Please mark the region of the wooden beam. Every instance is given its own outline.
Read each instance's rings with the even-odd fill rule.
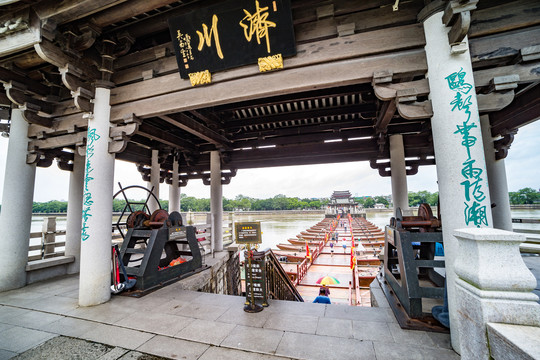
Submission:
[[[92,22],[102,28],[123,20],[129,19],[133,17],[173,3],[178,2],[178,0],[131,0],[112,7],[106,11],[103,11],[93,16],[92,17]]]
[[[517,97],[510,105],[497,112],[490,113],[490,119],[492,136],[503,135],[510,131],[526,125],[540,118],[540,83]]]
[[[144,121],[139,127],[137,134],[148,138],[158,142],[162,143],[175,149],[182,149],[186,150],[197,153],[198,149],[195,145],[188,141],[172,134],[170,132],[164,131]]]
[[[387,128],[394,115],[396,111],[396,102],[395,98],[389,101],[385,101],[382,105],[378,115],[374,126],[377,133],[386,133]]]
[[[113,1],[107,0],[64,0],[59,2],[58,0],[46,0],[39,3],[32,7],[41,20],[48,19],[52,19],[56,24],[61,24],[88,16],[104,9],[126,1],[127,0],[117,0]]]
[[[429,94],[429,84],[427,79],[422,79],[420,80],[405,82],[396,83],[380,84],[373,86],[374,91],[377,98],[384,101],[389,101],[396,98],[399,91],[414,89],[416,95],[420,96],[424,96]]]
[[[172,75],[159,78],[160,84],[147,85],[152,79],[145,82],[113,89],[111,93],[111,121],[121,118],[126,113],[134,113],[141,118],[213,106],[250,99],[273,96],[279,94],[291,94],[316,89],[370,82],[374,71],[391,68],[394,72],[394,77],[422,75],[428,70],[424,50],[413,50],[404,52],[321,64],[295,69],[287,69],[277,72],[266,73],[262,75],[258,74],[250,78],[237,79],[219,83],[220,74],[216,74],[217,81],[210,86],[192,88],[188,91],[174,91],[167,93],[162,93],[167,86],[177,87],[171,84],[181,82],[177,76],[169,82],[164,80]],[[232,70],[227,72],[228,76],[237,71],[243,70]],[[147,97],[140,100],[141,95]]]
[[[192,134],[221,148],[230,148],[230,142],[227,138],[212,130],[206,127],[195,120],[184,114],[180,113],[176,114],[158,116],[163,120],[179,128]]]
[[[42,96],[46,96],[50,94],[50,88],[37,81],[31,79],[26,76],[21,75],[17,73],[2,67],[0,67],[0,82],[4,83],[8,83],[12,81],[15,81],[26,85],[26,90],[35,94],[41,95]]]
[[[66,54],[52,43],[49,41],[44,39],[39,43],[34,45],[35,50],[42,59],[51,64],[59,68],[65,68],[68,64],[79,73],[80,73],[83,78],[92,80],[101,79],[101,74],[97,69],[97,68],[89,64],[83,59],[78,59],[70,55]]]
[[[475,87],[477,88],[490,86],[493,78],[501,76],[514,75],[518,75],[519,79],[518,84],[530,83],[540,81],[540,61],[535,61],[529,63],[512,65],[497,67],[491,69],[479,70],[474,71],[474,75]]]

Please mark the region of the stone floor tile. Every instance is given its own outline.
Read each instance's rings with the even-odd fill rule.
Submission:
[[[167,358],[193,360],[198,359],[209,347],[209,345],[192,342],[179,339],[162,336],[157,335],[153,338],[136,349],[138,351],[158,356],[168,357]]]
[[[114,348],[105,354],[96,359],[99,360],[116,360],[122,357],[130,351],[121,347],[114,347]]]
[[[321,304],[291,301],[275,300],[269,299],[269,306],[263,310],[274,313],[317,316],[321,317],[324,316],[325,310],[325,306],[321,306]]]
[[[47,325],[47,331],[58,334],[66,336],[75,337],[79,337],[83,334],[88,332],[94,329],[98,324],[98,323],[91,321],[68,317],[65,317],[55,322],[51,323]]]
[[[161,298],[165,298],[171,300],[187,301],[188,302],[192,301],[200,296],[201,292],[185,290],[180,288],[178,283],[161,288],[152,294]]]
[[[143,344],[156,335],[153,334],[109,325],[99,324],[89,331],[79,336],[84,339],[114,346],[122,347],[128,349],[135,349]]]
[[[63,316],[43,312],[39,311],[34,311],[30,310],[26,312],[17,316],[11,317],[4,321],[7,323],[18,326],[27,328],[34,329],[46,330],[47,325],[51,323],[59,320],[63,318]]]
[[[191,323],[175,335],[174,337],[183,339],[193,341],[215,345],[220,345],[223,340],[227,337],[236,326],[235,324],[222,323],[198,319]]]
[[[113,324],[122,319],[134,313],[134,310],[124,306],[116,305],[111,302],[95,306],[83,307],[79,307],[67,313],[66,315],[83,319],[88,320],[100,322],[108,324]]]
[[[146,354],[136,351],[132,351],[134,350],[128,352],[122,356],[116,359],[119,360],[169,360],[163,357]],[[103,360],[101,359],[96,359],[99,360]]]
[[[217,322],[223,322],[255,327],[263,327],[267,320],[272,314],[263,310],[263,311],[256,313],[249,313],[244,311],[242,306],[238,306],[229,308],[223,315],[216,319]]]
[[[274,354],[281,340],[284,333],[283,331],[268,329],[264,329],[247,326],[237,326],[232,331],[221,343],[221,347],[226,347],[243,350],[248,350],[270,354]]]
[[[28,304],[27,307],[32,309],[55,313],[56,314],[66,314],[71,312],[75,310],[78,306],[78,298],[76,299],[71,298],[63,296],[48,296],[46,297]]]
[[[7,360],[12,358],[18,355],[18,353],[5,350],[1,349],[0,350],[0,360]]]
[[[427,347],[436,347],[432,340],[425,331],[409,330],[401,329],[399,325],[395,323],[388,323],[389,330],[393,337],[395,342],[401,344],[420,345]]]
[[[408,345],[392,343],[378,342],[374,342],[375,352],[377,360],[393,360],[397,359],[402,360],[431,360],[435,359],[440,360],[456,360],[460,359],[460,356],[452,350],[437,348],[422,347],[418,345]]]
[[[43,298],[45,296],[41,293],[28,291],[25,287],[20,289],[17,289],[1,293],[0,294],[0,304],[16,306],[21,307],[26,304],[35,302],[35,301]]]
[[[314,360],[326,360],[330,359],[349,360],[375,359],[375,354],[372,342],[341,338],[286,332],[281,341],[275,354],[280,356]]]
[[[450,333],[444,333],[426,332],[427,336],[431,338],[436,347],[440,347],[438,348],[452,349]]]
[[[3,306],[1,307],[0,308],[0,323],[8,323],[9,319],[11,318],[20,316],[30,311],[31,310],[19,308],[11,306]]]
[[[19,353],[23,352],[40,344],[58,335],[42,331],[15,326],[2,332],[0,338],[0,349]]]
[[[344,306],[332,306],[328,305],[326,309],[325,315],[323,316],[330,318],[346,319],[362,321],[370,321],[387,322],[387,309],[383,308],[360,307]]]
[[[288,358],[279,357],[274,355],[269,355],[226,348],[220,347],[211,347],[197,360],[217,360],[215,359],[224,360],[287,360]]]
[[[205,293],[200,293],[200,296],[192,300],[192,303],[200,305],[228,306],[243,307],[245,302],[245,297],[228,295],[217,294]]]
[[[385,322],[356,321],[353,321],[353,327],[352,331],[354,339],[363,340],[379,341],[388,342],[393,342],[394,340],[391,334],[387,323]]]
[[[316,333],[317,335],[338,337],[347,338],[353,338],[352,325],[352,321],[343,319],[333,319],[321,317],[318,322]]]
[[[225,313],[231,306],[222,306],[206,304],[198,304],[190,303],[176,309],[174,314],[192,317],[197,319],[212,320],[212,321],[217,319]]]
[[[149,312],[137,312],[126,317],[115,323],[116,325],[133,329],[168,336],[172,336],[187,326],[192,322],[196,320],[195,319],[182,316]]]
[[[318,321],[319,318],[315,316],[299,315],[285,314],[275,313],[270,316],[266,322],[263,327],[265,328],[285,331],[305,333],[311,334],[315,334],[317,329]]]

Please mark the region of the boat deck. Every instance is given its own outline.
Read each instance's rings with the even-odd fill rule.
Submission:
[[[304,238],[308,242],[313,261],[309,266],[306,275],[297,283],[297,288],[305,302],[312,302],[319,293],[320,286],[320,279],[330,275],[340,283],[326,285],[330,290],[330,298],[333,304],[350,305],[353,298],[358,297],[357,302],[360,306],[371,306],[370,301],[369,284],[375,277],[380,265],[378,254],[382,248],[381,241],[371,238],[370,231],[380,234],[381,230],[368,224],[363,223],[363,220],[355,220],[351,222],[346,218],[338,221],[332,232],[337,234],[337,240],[328,240],[319,248],[318,244],[325,241],[325,232],[322,227],[329,229],[331,225],[331,219],[325,219],[323,227],[320,223],[311,228],[317,231],[308,229],[297,236],[299,240],[293,239],[289,240],[289,244],[280,244],[280,250],[275,251],[279,257],[289,256],[288,261],[281,263],[286,272],[296,277],[299,271],[300,258],[306,256],[306,245],[301,245]],[[358,294],[354,291],[353,272],[350,267],[351,261],[351,226],[356,239],[361,239],[355,247],[357,255],[357,267],[358,283],[360,287]],[[283,250],[291,245],[291,251]],[[301,234],[314,233],[306,237]],[[357,236],[360,232],[364,236]]]

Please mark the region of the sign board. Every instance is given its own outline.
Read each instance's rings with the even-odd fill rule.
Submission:
[[[241,223],[235,223],[236,243],[239,244],[257,244],[262,243],[261,231],[261,227],[260,222],[243,222]]]
[[[267,306],[266,281],[265,256],[260,257],[252,257],[250,265],[246,260],[245,264],[246,284],[246,303],[251,303],[251,299],[253,299],[254,303],[260,305]]]
[[[395,246],[394,235],[394,229],[388,226],[385,226],[385,238],[387,242],[388,243]]]
[[[175,51],[181,78],[189,80],[189,74],[208,70],[210,73],[230,68],[257,63],[259,58],[280,54],[284,57],[296,55],[296,46],[290,4],[290,0],[228,0],[210,7],[197,9],[191,12],[169,19],[169,27]]]

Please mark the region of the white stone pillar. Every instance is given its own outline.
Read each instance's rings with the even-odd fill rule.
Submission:
[[[81,236],[82,213],[83,201],[84,180],[85,158],[81,156],[75,150],[74,154],[73,169],[70,175],[68,199],[66,230],[66,235],[65,256],[75,256],[75,261],[68,266],[68,273],[72,274],[80,272],[80,258]]]
[[[540,306],[537,302],[539,297],[532,293],[536,285],[536,280],[525,264],[519,252],[519,244],[525,240],[525,236],[515,233],[496,229],[484,228],[478,229],[459,229],[455,231],[455,235],[459,241],[459,254],[455,263],[456,280],[457,316],[459,317],[458,330],[461,335],[461,353],[462,359],[491,359],[489,349],[486,323],[498,323],[519,325],[540,326]]]
[[[159,191],[160,179],[160,167],[158,155],[159,155],[159,150],[152,150],[151,168],[150,183],[149,189],[152,189],[158,200],[160,197]],[[150,197],[148,204],[151,213],[160,208],[156,201],[154,197]]]
[[[459,54],[452,54],[447,35],[449,30],[442,22],[442,11],[432,15],[424,21],[424,29],[426,40],[426,51],[430,97],[434,114],[431,122],[438,178],[446,268],[448,300],[452,341],[453,349],[459,352],[459,334],[457,324],[454,262],[457,257],[458,243],[453,234],[455,229],[470,227],[492,227],[492,220],[489,193],[476,95],[467,37],[463,40],[466,51]]]
[[[486,163],[487,174],[491,200],[496,206],[492,208],[493,224],[494,228],[510,231],[513,231],[510,203],[508,191],[507,178],[504,159],[496,160],[495,155],[494,142],[491,133],[491,128],[488,115],[484,115],[480,117],[483,140]]]
[[[28,124],[22,116],[22,110],[13,109],[11,119],[10,134],[7,153],[2,202],[2,207],[0,217],[0,292],[22,287],[26,285],[26,266],[28,258],[35,176],[36,164],[26,164],[26,159],[28,144]]]
[[[394,205],[394,209],[401,208],[403,214],[409,208],[408,199],[408,191],[406,173],[405,155],[403,141],[403,137],[400,133],[399,135],[393,135],[389,137],[391,168],[391,175],[392,197]]]
[[[176,157],[173,157],[173,162],[172,181],[169,187],[169,213],[176,211],[180,212],[180,196],[179,177],[178,179],[179,173],[179,165]]]
[[[110,122],[110,89],[97,87],[95,91],[94,110],[93,118],[89,119],[86,146],[86,159],[84,183],[83,209],[81,239],[81,255],[79,293],[79,305],[84,306],[96,305],[110,300],[111,269],[112,201],[114,177],[114,155],[108,152]]]
[[[223,251],[223,230],[222,232],[223,214],[222,187],[221,180],[221,168],[220,155],[218,151],[212,151],[210,154],[211,182],[211,198],[212,230],[212,249],[215,251]]]

